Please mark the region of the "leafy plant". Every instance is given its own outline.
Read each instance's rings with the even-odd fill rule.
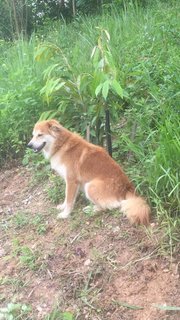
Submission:
[[[13,252],[15,256],[19,258],[20,264],[21,264],[27,267],[32,270],[36,270],[38,267],[37,258],[38,260],[39,253],[36,251],[34,251],[27,246],[24,245],[24,246],[21,245],[18,239],[14,239],[13,244]]]
[[[60,177],[53,174],[51,174],[49,178],[50,185],[47,188],[47,192],[49,199],[53,202],[51,203],[58,204],[63,198],[64,200],[64,193],[65,191],[64,182]]]
[[[96,97],[102,95],[102,99],[101,104],[105,111],[105,127],[107,146],[110,155],[112,156],[112,143],[111,139],[110,120],[110,111],[115,113],[116,110],[112,104],[110,110],[107,100],[110,92],[114,92],[122,98],[123,98],[123,90],[121,86],[117,80],[117,68],[115,65],[114,59],[109,45],[110,39],[110,35],[106,29],[100,29],[100,35],[98,39],[98,45],[94,47],[93,51],[91,56],[93,60],[94,71],[93,76],[93,82],[95,82],[95,93]],[[101,121],[98,121],[98,126],[97,130],[99,134],[101,123]],[[100,118],[97,119],[100,120]],[[98,139],[99,141],[99,136]]]
[[[40,235],[45,233],[47,229],[47,227],[44,221],[43,220],[42,215],[38,214],[36,214],[36,215],[32,220],[32,225],[36,227],[37,233],[40,234]]]
[[[29,224],[30,223],[29,216],[28,218],[27,213],[21,212],[17,212],[13,218],[13,225],[14,223],[16,228],[21,228]]]
[[[41,115],[40,119],[46,119],[61,115],[61,118],[65,118],[66,122],[68,117],[69,126],[74,126],[76,119],[81,112],[81,120],[82,120],[80,128],[84,132],[88,130],[89,117],[87,104],[88,98],[91,102],[88,87],[90,80],[91,75],[84,73],[77,75],[74,73],[73,69],[63,51],[61,47],[53,45],[50,43],[45,43],[38,47],[36,53],[35,57],[38,62],[44,59],[50,59],[57,56],[60,62],[56,63],[52,63],[44,72],[44,77],[46,80],[45,86],[41,89],[41,93],[45,98],[48,103],[53,99],[57,104],[57,109],[50,112],[46,112]],[[59,99],[59,95],[61,92],[61,99]]]
[[[45,320],[74,320],[73,314],[69,312],[62,312],[59,310],[57,309],[59,308],[55,308],[50,314],[45,317]]]
[[[25,304],[17,303],[10,303],[6,306],[8,307],[0,308],[0,319],[13,320],[24,319],[24,316],[27,316],[30,311],[31,311],[31,307]]]
[[[54,55],[58,55],[60,62],[58,63],[54,63],[47,68],[44,73],[46,81],[45,86],[40,90],[47,100],[48,104],[54,95],[56,100],[57,99],[59,106],[55,111],[42,113],[41,119],[52,117],[66,112],[69,116],[71,112],[70,109],[72,103],[74,106],[74,117],[76,112],[80,113],[84,124],[83,132],[86,128],[86,134],[87,140],[96,133],[97,142],[100,143],[100,129],[104,127],[104,125],[101,120],[103,108],[105,110],[106,118],[105,125],[107,141],[109,145],[109,151],[112,155],[110,125],[109,108],[107,102],[107,100],[109,93],[118,95],[123,99],[123,91],[117,79],[117,70],[109,44],[110,38],[108,31],[104,29],[100,29],[100,35],[98,38],[98,45],[93,48],[91,57],[93,61],[92,72],[75,75],[73,68],[70,64],[62,49],[50,43],[43,44],[36,50],[36,60],[39,61],[43,59],[51,59]],[[92,133],[89,132],[94,123],[96,123],[96,131],[93,127]],[[111,113],[116,112],[112,104],[111,109],[114,109]],[[61,93],[61,100],[59,103],[59,93]],[[102,93],[102,99],[98,98]]]

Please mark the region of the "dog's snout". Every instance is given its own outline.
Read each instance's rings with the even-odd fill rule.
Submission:
[[[33,145],[32,142],[29,142],[27,145],[28,148],[32,148]]]

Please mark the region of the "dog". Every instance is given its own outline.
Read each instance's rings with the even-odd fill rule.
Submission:
[[[63,203],[57,206],[60,211],[57,218],[67,218],[72,212],[77,195],[80,188],[83,190],[86,196],[94,205],[94,211],[119,208],[121,212],[125,214],[131,223],[148,225],[150,216],[150,208],[146,201],[136,193],[135,188],[121,168],[108,154],[102,147],[89,143],[77,134],[71,132],[65,128],[57,121],[53,119],[39,122],[34,125],[33,136],[27,146],[37,153],[42,151],[45,158],[50,160],[51,166],[65,181],[66,185],[65,199]]]

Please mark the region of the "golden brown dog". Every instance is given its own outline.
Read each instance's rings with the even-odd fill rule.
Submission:
[[[50,160],[51,166],[66,182],[66,191],[64,203],[58,206],[61,212],[59,213],[58,218],[67,218],[72,211],[79,188],[83,189],[87,198],[94,204],[94,210],[98,211],[108,209],[119,208],[125,214],[132,223],[141,223],[146,225],[149,223],[150,209],[145,200],[136,194],[134,187],[119,165],[111,158],[103,148],[92,144],[86,141],[78,135],[67,130],[55,120],[49,120],[40,122],[35,125],[33,132],[33,137],[27,146],[38,152],[42,151],[45,157]]]

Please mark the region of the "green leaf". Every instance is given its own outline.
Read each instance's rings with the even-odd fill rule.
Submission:
[[[13,304],[15,303],[9,303],[7,307],[8,307],[8,311],[11,312],[15,312],[21,309],[21,304],[19,303]]]
[[[67,82],[62,82],[58,84],[54,87],[54,91],[57,91],[63,87],[66,83]]]
[[[63,315],[63,320],[73,320],[73,317],[72,313],[68,312],[64,312]]]
[[[36,49],[34,58],[35,58],[36,61],[40,61],[44,59],[45,60],[49,60],[52,55],[52,48],[47,44],[42,44],[44,45],[39,45]]]
[[[107,40],[110,41],[110,36],[109,32],[105,29],[103,31],[105,32]]]
[[[108,80],[104,82],[102,89],[102,95],[105,100],[106,100],[109,92],[109,80]]]
[[[50,111],[46,111],[42,113],[38,121],[40,121],[52,119],[54,118],[60,113],[59,110],[48,110]]]
[[[111,84],[112,87],[117,94],[122,98],[123,98],[123,90],[121,86],[118,81],[114,79]]]
[[[58,64],[49,65],[51,66],[47,67],[43,73],[44,73],[44,79],[49,78],[54,70],[55,68],[56,70],[58,66],[59,68],[59,64],[57,63]]]
[[[94,47],[91,54],[91,58],[93,58],[93,56],[94,56],[97,49],[97,46],[94,46]]]
[[[103,84],[104,83],[100,83],[96,88],[95,92],[96,98],[102,89],[103,85]]]
[[[105,65],[105,60],[103,57],[98,63],[97,68],[101,70],[103,70]]]

